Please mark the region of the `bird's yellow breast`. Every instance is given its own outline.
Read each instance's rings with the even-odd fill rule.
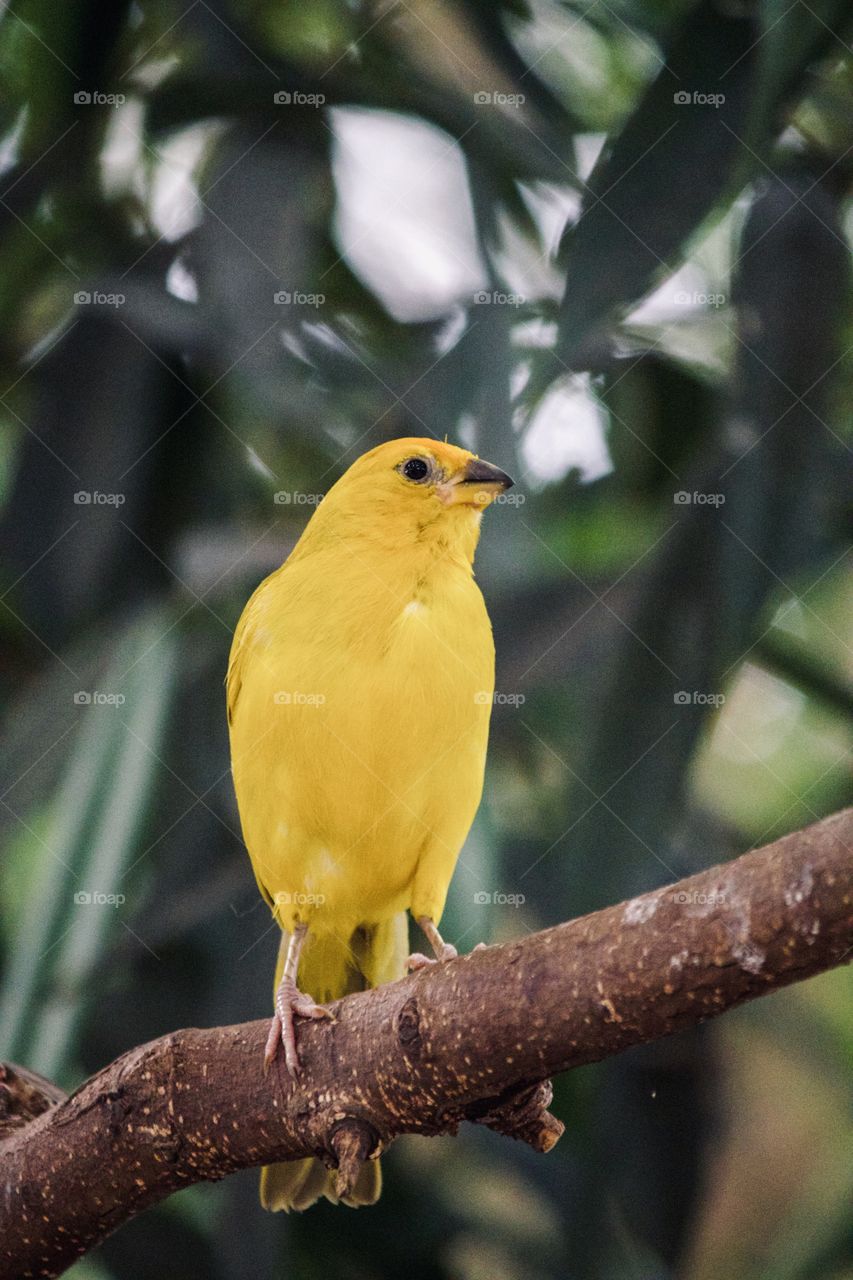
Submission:
[[[358,925],[379,922],[412,905],[415,888],[438,919],[453,869],[481,796],[494,677],[494,651],[488,615],[468,563],[434,552],[364,556],[336,544],[290,561],[259,588],[247,607],[236,632],[229,671],[232,764],[244,835],[258,881],[284,929],[303,919],[316,933],[328,930],[348,936]]]

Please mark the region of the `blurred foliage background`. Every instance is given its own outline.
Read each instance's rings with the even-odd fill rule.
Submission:
[[[2,955],[0,1052],[71,1086],[127,1048],[183,1025],[229,1023],[268,1013],[276,940],[243,852],[229,774],[222,682],[233,624],[255,584],[285,557],[319,497],[356,455],[393,435],[449,435],[512,472],[519,484],[487,518],[477,567],[497,633],[498,689],[484,803],[456,872],[444,932],[463,948],[535,929],[677,878],[805,824],[849,802],[853,659],[850,643],[849,403],[853,375],[848,246],[853,151],[853,70],[849,6],[841,0],[647,0],[391,0],[380,2],[14,0],[0,13],[0,380],[2,528]],[[454,1141],[402,1141],[390,1154],[382,1203],[356,1214],[325,1205],[289,1220],[261,1213],[255,1172],[182,1193],[123,1229],[73,1271],[82,1280],[294,1275],[352,1280],[598,1280],[848,1280],[853,1274],[849,1101],[850,978],[841,970],[735,1013],[708,1027],[559,1079],[555,1102],[568,1134],[547,1160],[473,1128]]]

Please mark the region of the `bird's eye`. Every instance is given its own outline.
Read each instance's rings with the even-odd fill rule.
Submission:
[[[417,457],[413,457],[404,462],[401,469],[404,476],[408,479],[414,482],[421,482],[427,477],[430,471],[429,465],[423,458]]]

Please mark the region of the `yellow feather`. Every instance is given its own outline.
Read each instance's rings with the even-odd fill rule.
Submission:
[[[444,442],[410,439],[389,442],[359,459],[323,499],[288,561],[256,589],[235,631],[227,679],[233,773],[244,836],[258,884],[284,932],[303,922],[309,930],[298,973],[299,987],[321,1002],[402,975],[406,951],[405,911],[439,922],[454,867],[481,797],[494,678],[494,650],[489,619],[471,568],[483,509],[496,488],[456,483],[474,455]],[[333,1181],[308,1161],[265,1172],[264,1200],[271,1207],[300,1207],[323,1193],[334,1199]],[[429,483],[413,483],[400,469],[412,455],[429,461]],[[379,1190],[378,1166],[360,1190],[375,1200]]]

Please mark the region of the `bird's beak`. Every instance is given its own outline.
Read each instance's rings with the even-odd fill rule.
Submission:
[[[458,471],[437,487],[437,494],[446,505],[465,504],[482,509],[502,493],[512,487],[514,482],[507,474],[491,463],[477,458],[472,458]]]

